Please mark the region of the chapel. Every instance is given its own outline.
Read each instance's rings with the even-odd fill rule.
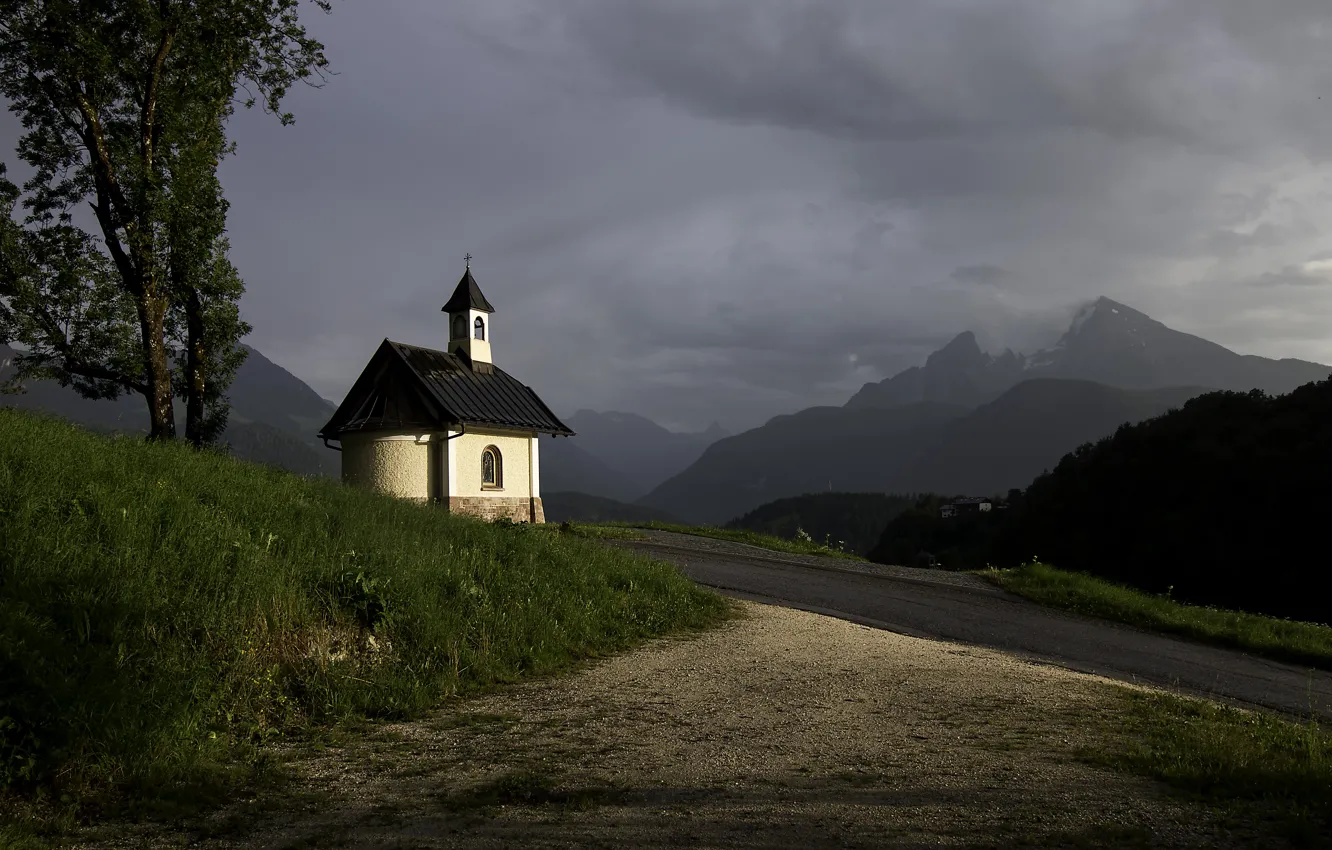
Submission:
[[[469,256],[465,272],[441,311],[447,314],[448,347],[441,351],[384,339],[318,437],[339,443],[343,481],[403,498],[435,502],[449,510],[490,519],[507,518],[517,522],[544,523],[540,491],[539,434],[574,436],[534,391],[493,364],[491,318],[495,311],[471,273]]]

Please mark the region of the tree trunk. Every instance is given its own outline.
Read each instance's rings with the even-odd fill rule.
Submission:
[[[176,435],[170,365],[165,344],[165,315],[167,307],[166,299],[158,295],[145,295],[136,299],[142,335],[147,387],[146,399],[148,404],[150,421],[150,440],[173,440]]]
[[[186,305],[187,338],[186,343],[186,377],[187,381],[186,426],[186,438],[195,448],[202,448],[208,436],[204,433],[205,395],[207,388],[206,364],[207,360],[204,339],[205,325],[202,302],[197,288],[190,287]]]

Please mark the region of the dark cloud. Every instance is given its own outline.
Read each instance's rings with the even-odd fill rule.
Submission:
[[[252,112],[232,122],[240,150],[222,169],[230,201],[233,254],[250,287],[243,303],[255,346],[330,397],[339,399],[382,337],[439,344],[446,333],[438,311],[471,251],[478,280],[498,309],[493,330],[497,360],[559,409],[628,409],[677,427],[745,427],[807,405],[843,403],[861,384],[915,364],[962,329],[975,329],[983,346],[1031,351],[1056,339],[1075,305],[1104,294],[1242,351],[1332,361],[1332,345],[1313,331],[1332,322],[1332,296],[1305,264],[1332,247],[1319,236],[1332,211],[1332,70],[1326,2],[1206,0],[1105,3],[764,0],[492,0],[472,5],[408,0],[392,4],[337,4],[334,15],[308,18],[339,72],[324,89],[292,92],[293,128]]]
[[[1251,285],[1259,287],[1325,287],[1332,283],[1332,261],[1323,261],[1318,264],[1307,264],[1303,266],[1287,266],[1278,271],[1265,273],[1251,281]]]
[[[994,285],[1010,276],[1004,268],[988,264],[959,266],[950,273],[949,279],[962,284],[983,285]]]

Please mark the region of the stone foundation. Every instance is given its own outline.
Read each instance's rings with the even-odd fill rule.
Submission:
[[[485,497],[465,496],[448,498],[448,509],[452,512],[474,516],[490,521],[500,518],[507,518],[515,522],[527,522],[541,524],[545,522],[541,498],[513,497]]]

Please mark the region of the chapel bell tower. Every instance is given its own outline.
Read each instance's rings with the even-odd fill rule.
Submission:
[[[449,331],[449,342],[447,351],[452,354],[463,354],[479,371],[489,368],[492,364],[490,332],[490,316],[495,310],[482,293],[470,271],[470,253],[466,257],[467,266],[464,274],[442,311],[448,313]]]

